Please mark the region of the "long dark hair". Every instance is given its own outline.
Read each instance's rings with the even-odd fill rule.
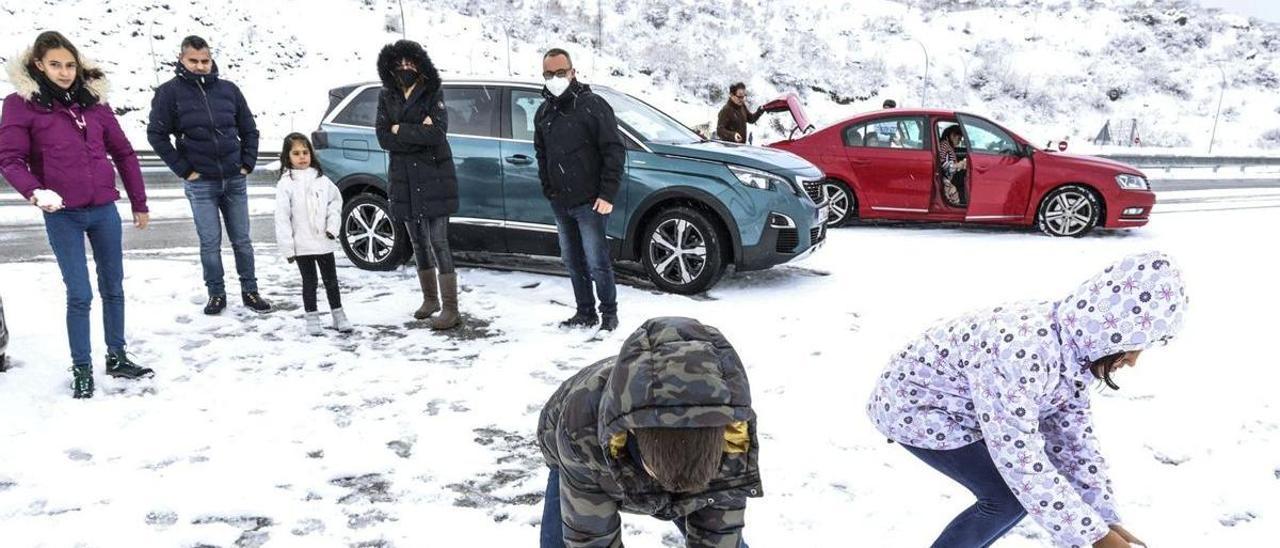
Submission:
[[[81,82],[99,79],[104,77],[103,71],[97,68],[86,69],[77,48],[63,35],[56,31],[45,31],[38,35],[32,47],[32,54],[27,66],[27,70],[33,77],[42,74],[36,66],[36,61],[41,60],[50,50],[59,49],[65,49],[69,51],[75,60],[77,69],[77,79]]]
[[[942,133],[941,138],[943,142],[949,143],[949,139],[951,135],[955,134],[963,137],[962,131],[959,125],[953,125],[946,128]]]
[[[1107,387],[1113,390],[1119,390],[1119,386],[1111,379],[1111,371],[1115,365],[1124,355],[1124,353],[1115,353],[1095,360],[1090,366],[1090,370],[1095,376],[1103,381]]]
[[[295,143],[302,143],[310,153],[311,159],[310,167],[315,169],[319,175],[323,175],[323,169],[317,157],[313,146],[308,137],[301,133],[296,132],[288,134],[284,139],[282,151],[280,155],[280,174],[283,176],[292,166],[290,158],[290,153]]]

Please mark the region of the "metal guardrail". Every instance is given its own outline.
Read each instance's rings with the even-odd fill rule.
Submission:
[[[140,165],[144,169],[156,169],[167,168],[164,162],[154,151],[142,150],[136,151]],[[260,151],[256,165],[260,167],[277,160],[279,155],[271,153],[265,153]]]
[[[1104,158],[1131,165],[1140,168],[1196,167],[1217,169],[1223,167],[1268,166],[1280,166],[1280,156],[1196,156],[1101,154],[1097,157]]]

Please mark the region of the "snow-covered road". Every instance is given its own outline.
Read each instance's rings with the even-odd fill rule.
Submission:
[[[624,334],[652,315],[689,315],[722,329],[747,363],[758,413],[765,496],[749,506],[746,538],[754,547],[924,546],[956,511],[969,504],[967,493],[875,434],[862,409],[875,377],[893,351],[934,319],[1005,300],[1059,298],[1094,271],[1127,252],[1161,248],[1182,262],[1193,303],[1181,339],[1144,357],[1140,368],[1117,375],[1122,391],[1095,394],[1096,424],[1110,460],[1125,525],[1153,546],[1268,546],[1280,535],[1280,368],[1270,343],[1279,299],[1272,209],[1162,213],[1145,229],[1063,240],[1021,231],[908,225],[851,227],[832,232],[826,248],[803,264],[729,277],[707,295],[695,299],[621,287],[622,331],[605,341],[585,343],[583,334],[558,331],[552,324],[572,313],[566,278],[473,269],[460,271],[467,324],[460,332],[441,336],[410,320],[417,289],[410,272],[372,273],[341,267],[347,309],[359,330],[350,336],[305,337],[295,271],[264,244],[259,254],[260,284],[281,309],[261,317],[234,306],[223,317],[203,317],[198,261],[190,249],[132,254],[126,261],[131,350],[159,372],[152,382],[133,386],[101,379],[98,398],[76,402],[69,397],[60,276],[49,260],[4,264],[0,271],[16,369],[0,375],[0,526],[6,546],[519,546],[535,545],[545,472],[532,438],[539,408],[558,383],[586,364],[615,352]],[[674,527],[654,520],[626,518],[628,546],[677,545]],[[997,547],[1042,546],[1046,536],[1026,522]],[[102,351],[96,325],[95,355]]]

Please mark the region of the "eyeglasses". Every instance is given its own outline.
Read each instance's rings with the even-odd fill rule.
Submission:
[[[562,78],[568,77],[569,72],[573,69],[562,69],[555,71],[544,71],[543,76],[545,80],[550,80],[557,77]]]

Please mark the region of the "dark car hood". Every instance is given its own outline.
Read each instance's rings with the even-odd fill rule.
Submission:
[[[682,145],[658,144],[652,143],[647,146],[657,154],[679,157],[684,157],[723,163],[730,163],[775,173],[780,170],[797,174],[815,172],[821,173],[812,163],[790,152],[769,148],[738,144],[721,141],[702,141],[704,142]]]
[[[1048,161],[1056,164],[1076,167],[1111,170],[1122,173],[1145,175],[1142,171],[1133,166],[1123,163],[1099,157],[1053,152],[1039,151],[1038,155]]]

